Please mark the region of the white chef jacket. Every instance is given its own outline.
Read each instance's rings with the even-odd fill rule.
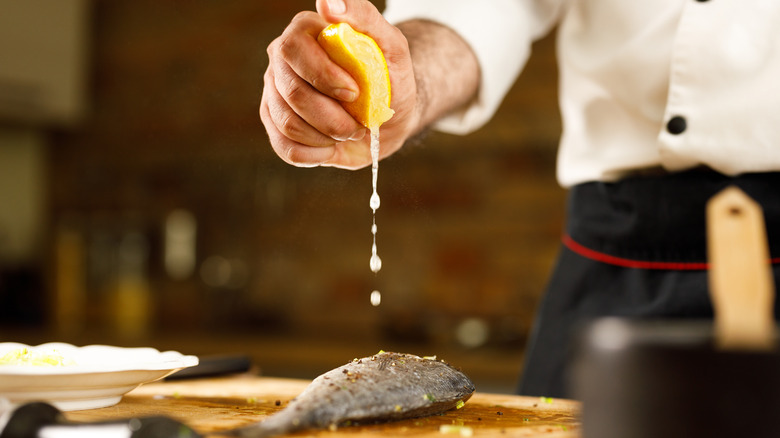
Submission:
[[[532,42],[557,27],[561,114],[563,122],[557,168],[559,182],[564,186],[595,180],[613,181],[638,169],[660,167],[673,171],[705,165],[726,174],[780,170],[780,0],[386,0],[385,18],[395,23],[412,18],[425,18],[445,24],[458,32],[473,47],[481,67],[480,94],[473,104],[439,121],[434,127],[445,132],[464,134],[476,130],[491,117],[518,76],[530,53]]]

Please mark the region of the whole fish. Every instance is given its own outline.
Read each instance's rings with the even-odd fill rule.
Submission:
[[[474,384],[466,375],[441,360],[407,354],[381,352],[373,356],[355,360],[319,376],[282,410],[260,422],[226,432],[232,436],[247,437],[265,437],[290,433],[306,429],[318,429],[341,426],[353,422],[370,422],[389,421],[438,414],[463,405],[475,391]]]

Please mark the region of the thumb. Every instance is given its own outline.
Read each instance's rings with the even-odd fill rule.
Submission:
[[[359,31],[370,34],[374,33],[381,28],[381,24],[386,24],[381,14],[373,4],[367,0],[316,0],[316,7],[318,12],[327,22],[332,23],[346,22]]]
[[[346,15],[347,9],[346,0],[316,0],[316,8],[318,13],[329,22],[334,23],[340,21],[342,16]]]

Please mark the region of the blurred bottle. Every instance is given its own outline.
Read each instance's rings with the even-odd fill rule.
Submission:
[[[86,296],[86,263],[85,242],[83,234],[74,219],[69,219],[58,226],[55,239],[54,258],[54,304],[53,313],[55,330],[58,335],[66,337],[80,334],[85,329]]]
[[[181,280],[189,278],[194,273],[196,262],[196,233],[197,227],[196,220],[193,214],[186,210],[180,209],[172,211],[167,217],[165,221],[165,235],[164,262],[166,271],[170,277],[175,280]]]
[[[148,267],[149,249],[148,239],[143,233],[136,231],[129,231],[124,234],[118,245],[115,300],[115,325],[118,335],[126,339],[140,339],[145,337],[151,332],[153,305],[147,271]]]

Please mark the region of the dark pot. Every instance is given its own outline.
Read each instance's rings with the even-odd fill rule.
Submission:
[[[721,351],[715,347],[712,325],[708,322],[643,322],[620,319],[602,319],[587,327],[579,340],[573,374],[575,396],[583,402],[583,434],[584,438],[769,437],[780,437],[780,406],[780,356],[776,348],[769,352],[741,351]]]

